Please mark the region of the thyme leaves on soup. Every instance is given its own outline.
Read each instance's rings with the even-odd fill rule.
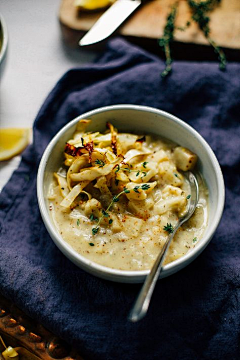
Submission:
[[[91,221],[98,221],[98,219],[99,218],[95,217],[92,213],[89,218]]]
[[[105,164],[105,162],[101,160],[97,159],[96,158],[95,164],[99,165],[99,168],[103,167]]]
[[[130,173],[136,172],[136,177],[137,177],[141,174],[142,174],[141,178],[145,177],[148,174],[146,173],[148,172],[139,170],[131,169],[129,167],[123,166],[125,167],[120,167],[119,163],[116,167],[115,173],[118,173],[120,170],[123,171]],[[146,164],[149,162],[144,162],[143,165],[144,168],[146,168]]]
[[[165,225],[163,229],[170,234],[171,233],[173,233],[174,229],[172,224],[171,223],[167,223],[167,225]]]
[[[121,195],[130,193],[130,190],[125,187],[121,192],[113,197],[111,201],[106,210],[102,209],[102,214],[99,218],[97,223],[95,227],[92,228],[92,234],[95,235],[97,234],[99,230],[99,226],[104,217],[108,218],[109,217],[110,217],[109,211],[113,205],[114,203],[118,202]],[[139,192],[138,189],[147,190],[151,187],[150,186],[149,184],[144,184],[137,186],[132,189],[136,192]],[[110,218],[108,222],[110,224],[112,224],[113,220]]]

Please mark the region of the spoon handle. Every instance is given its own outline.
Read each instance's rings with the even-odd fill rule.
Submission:
[[[174,236],[180,225],[180,221],[175,227],[172,233],[170,233],[167,240],[164,245],[155,262],[150,272],[147,277],[134,305],[129,315],[128,319],[133,322],[136,322],[144,317],[147,312],[152,295],[161,270],[162,268],[162,264],[171,242]]]
[[[160,273],[162,268],[162,265],[171,242],[178,228],[192,216],[196,208],[198,202],[199,194],[199,189],[197,180],[193,173],[188,172],[188,177],[189,183],[191,190],[191,194],[189,198],[188,196],[189,202],[188,210],[186,215],[180,218],[174,229],[172,233],[170,233],[163,247],[155,261],[153,266],[151,270],[146,278],[143,286],[131,311],[128,318],[131,322],[136,322],[144,317],[147,312],[152,295],[154,289]]]

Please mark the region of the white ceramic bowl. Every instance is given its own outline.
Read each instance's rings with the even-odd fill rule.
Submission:
[[[8,42],[8,33],[6,24],[4,19],[2,15],[0,13],[0,79],[2,76],[4,67],[5,67],[6,62],[6,58]]]
[[[192,150],[199,157],[198,166],[207,184],[209,191],[209,214],[208,225],[203,237],[192,250],[182,257],[171,263],[164,266],[160,277],[166,277],[176,272],[186,266],[198,256],[209,243],[218,225],[222,215],[225,195],[223,177],[219,164],[213,152],[210,147],[197,131],[181,120],[170,114],[157,109],[143,106],[131,105],[115,105],[97,109],[81,115],[62,128],[52,140],[44,152],[39,168],[37,183],[37,189],[39,205],[43,220],[48,231],[51,237],[60,250],[75,264],[90,273],[99,277],[119,282],[136,283],[144,281],[148,271],[125,271],[113,269],[97,264],[87,259],[83,256],[75,252],[62,238],[56,229],[51,220],[48,208],[48,204],[47,195],[49,184],[52,180],[52,174],[62,165],[63,159],[63,151],[65,143],[72,135],[79,120],[85,118],[91,119],[92,122],[87,131],[103,131],[107,120],[113,123],[120,131],[140,133],[153,133],[164,137]]]

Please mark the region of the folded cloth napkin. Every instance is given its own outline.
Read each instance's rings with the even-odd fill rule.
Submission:
[[[226,72],[220,72],[217,63],[175,62],[170,76],[162,80],[160,74],[164,67],[164,62],[150,54],[117,38],[109,42],[107,50],[95,64],[70,70],[61,78],[44,103],[34,123],[34,142],[24,153],[19,167],[3,190],[1,196],[0,277],[0,291],[33,318],[78,348],[85,359],[95,360],[186,359],[205,359],[218,360],[238,357],[239,317],[238,291],[239,280],[240,158],[240,64],[229,63]],[[226,187],[226,203],[224,215],[216,234],[207,248],[194,262],[179,272],[158,282],[147,316],[138,323],[129,323],[126,318],[142,285],[119,284],[99,279],[78,268],[65,258],[51,240],[41,219],[36,196],[36,178],[39,161],[46,146],[59,129],[77,115],[95,108],[118,103],[130,103],[152,106],[173,113],[194,127],[208,142],[217,156],[223,170]]]

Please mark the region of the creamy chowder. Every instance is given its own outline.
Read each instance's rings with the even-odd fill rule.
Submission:
[[[90,260],[107,267],[123,270],[145,270],[150,268],[179,218],[186,212],[190,195],[190,188],[185,172],[193,169],[197,161],[197,156],[190,151],[171,142],[154,136],[119,133],[111,124],[107,123],[108,131],[103,134],[97,132],[93,133],[85,132],[90,120],[81,120],[72,139],[68,141],[64,149],[65,161],[62,167],[54,174],[48,195],[50,212],[54,224],[64,240],[72,246],[74,250]],[[208,213],[208,192],[203,180],[199,177],[200,196],[196,211],[190,220],[183,225],[177,232],[166,256],[165,264],[174,261],[188,252],[201,238],[207,225]]]

